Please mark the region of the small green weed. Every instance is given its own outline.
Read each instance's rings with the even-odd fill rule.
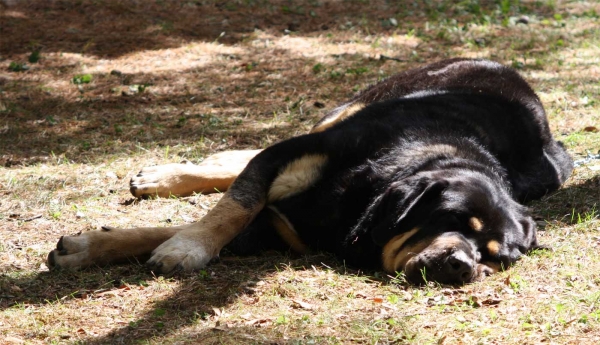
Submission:
[[[78,74],[80,75],[76,75],[72,78],[72,82],[76,85],[86,84],[91,82],[93,78],[91,74]]]

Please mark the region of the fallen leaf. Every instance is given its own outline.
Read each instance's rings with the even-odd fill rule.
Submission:
[[[240,315],[240,318],[247,320],[250,320],[252,316],[251,313],[245,313],[247,314]]]
[[[109,290],[107,291],[99,292],[95,295],[100,296],[115,297],[119,295],[117,291]]]
[[[258,327],[262,327],[267,326],[271,324],[271,321],[267,319],[255,319],[253,320],[252,320],[245,322],[245,325],[250,326]]]
[[[308,310],[311,310],[315,308],[312,305],[301,300],[292,300],[293,304],[291,305],[296,308],[300,308]]]
[[[488,305],[486,306],[493,305],[497,305],[501,303],[502,301],[502,299],[498,298],[489,298],[491,299],[487,299],[480,302],[482,306],[483,305]]]
[[[25,342],[25,341],[19,338],[14,337],[10,336],[7,336],[3,339],[7,342],[13,344],[24,344]]]

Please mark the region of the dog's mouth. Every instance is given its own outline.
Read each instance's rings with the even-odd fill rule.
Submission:
[[[461,285],[479,280],[498,271],[497,265],[490,263],[480,263],[481,255],[474,244],[458,232],[451,232],[432,237],[410,241],[406,241],[392,253],[385,253],[386,248],[384,248],[384,269],[389,272],[404,271],[407,280],[411,283],[418,285],[433,281],[443,284]]]
[[[437,251],[427,250],[416,255],[410,258],[404,267],[405,275],[408,281],[414,284],[422,284],[429,281],[433,281],[444,284],[460,284],[460,285],[474,281],[478,278],[479,273],[477,262],[469,255],[465,252],[461,250],[447,249],[449,250]]]

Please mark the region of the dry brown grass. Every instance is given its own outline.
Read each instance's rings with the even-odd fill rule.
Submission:
[[[335,344],[437,343],[527,344],[590,344],[600,342],[600,220],[600,162],[594,161],[578,168],[563,190],[531,205],[539,221],[541,242],[554,250],[533,253],[508,271],[460,289],[430,285],[419,288],[406,285],[401,277],[387,277],[375,272],[359,272],[326,254],[292,258],[272,253],[250,258],[227,258],[201,272],[175,278],[154,277],[137,264],[74,272],[48,272],[44,259],[61,234],[97,229],[100,225],[129,226],[181,224],[202,217],[220,196],[196,196],[184,199],[134,200],[127,191],[128,179],[144,165],[176,162],[185,158],[195,161],[221,150],[263,147],[308,130],[319,117],[358,90],[394,72],[448,56],[488,57],[519,68],[545,102],[553,130],[577,160],[600,149],[600,83],[599,3],[582,1],[502,1],[426,2],[416,5],[375,0],[213,1],[56,0],[58,1],[0,1],[0,344],[70,343]],[[9,71],[10,62],[26,63],[31,69],[21,72]],[[74,84],[74,76],[91,74],[91,83]],[[40,62],[27,62],[31,52],[41,48]],[[529,25],[514,24],[523,15],[529,16]],[[503,11],[501,3],[513,4]]]

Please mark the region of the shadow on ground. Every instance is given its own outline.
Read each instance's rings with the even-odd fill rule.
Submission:
[[[367,5],[359,1],[286,1],[258,0],[244,1],[118,1],[113,2],[77,1],[19,1],[17,6],[8,6],[4,15],[2,29],[3,43],[0,47],[0,54],[7,56],[29,52],[40,47],[45,52],[65,52],[82,53],[111,58],[138,51],[179,47],[186,42],[195,41],[218,42],[232,44],[244,39],[256,29],[265,30],[281,35],[291,32],[306,34],[324,31],[342,25],[365,23],[367,17],[376,22],[388,18],[390,13],[404,12],[408,5],[385,1],[371,2]]]
[[[247,341],[272,341],[272,320],[255,320],[255,325],[243,326],[243,322],[232,326],[211,322],[214,327],[199,326],[193,327],[197,323],[219,315],[217,311],[238,302],[252,304],[255,299],[262,298],[267,291],[258,292],[256,283],[288,266],[298,270],[311,269],[312,266],[320,267],[324,264],[339,274],[358,274],[354,271],[349,271],[329,254],[319,254],[297,258],[275,253],[270,253],[265,255],[250,257],[224,257],[220,262],[212,264],[205,270],[192,274],[171,278],[156,277],[139,264],[123,265],[104,268],[92,268],[77,272],[56,271],[39,273],[35,276],[14,278],[0,277],[0,284],[4,286],[18,286],[24,291],[10,296],[0,296],[0,310],[21,306],[64,303],[76,299],[85,299],[88,306],[95,299],[117,298],[121,294],[136,292],[144,293],[144,289],[150,289],[147,282],[164,279],[178,281],[177,289],[167,292],[167,297],[154,290],[146,293],[151,296],[160,295],[147,312],[137,319],[112,330],[107,336],[87,339],[86,344],[116,344],[137,342],[154,338],[167,337],[178,332],[183,328],[193,326],[190,330],[183,333],[186,339],[200,341],[204,344],[219,343],[224,340],[233,341],[237,339]],[[68,332],[64,335],[69,338],[72,332]]]

